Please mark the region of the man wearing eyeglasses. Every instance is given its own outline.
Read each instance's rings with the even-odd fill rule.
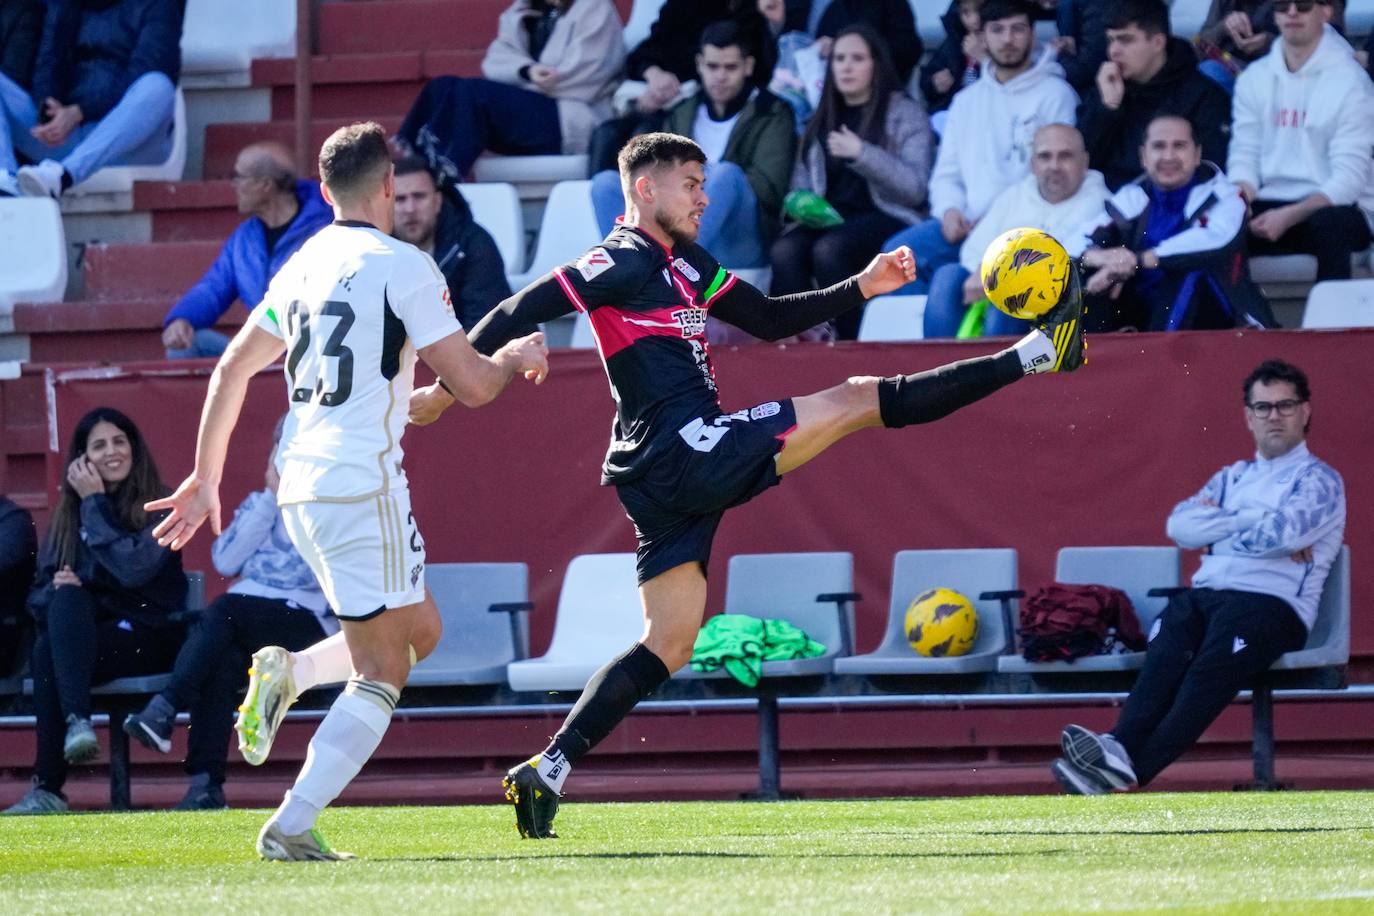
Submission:
[[[267,141],[248,145],[237,156],[231,180],[239,213],[250,217],[235,229],[204,276],[175,304],[164,319],[162,340],[169,359],[221,356],[228,344],[229,338],[212,328],[238,299],[251,311],[260,301],[277,270],[312,236],[334,218],[331,210],[322,197],[318,181],[296,178],[291,150],[278,142]]]
[[[1147,784],[1194,743],[1237,694],[1285,653],[1303,648],[1314,622],[1324,582],[1342,543],[1346,514],[1344,486],[1341,475],[1309,452],[1305,440],[1312,416],[1308,378],[1299,368],[1273,358],[1259,365],[1244,382],[1244,420],[1256,443],[1255,458],[1222,468],[1197,494],[1177,505],[1168,519],[1167,534],[1183,548],[1201,548],[1204,556],[1190,588],[1175,595],[1152,627],[1144,666],[1113,730],[1100,735],[1075,724],[1065,728],[1060,739],[1064,756],[1053,763],[1052,773],[1068,793],[1093,795]]]
[[[1264,57],[1247,67],[1238,78],[1233,105],[1233,125],[1227,172],[1252,207],[1249,248],[1252,255],[1305,253],[1317,256],[1317,280],[1351,278],[1351,255],[1370,246],[1374,218],[1374,190],[1371,186],[1371,151],[1374,147],[1374,85],[1356,60],[1351,46],[1330,24],[1334,8],[1325,0],[1279,0],[1274,6],[1280,38]]]

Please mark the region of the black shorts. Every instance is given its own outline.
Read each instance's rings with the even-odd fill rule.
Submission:
[[[705,573],[715,532],[724,510],[745,502],[781,481],[773,461],[796,426],[795,410],[791,399],[767,402],[736,413],[695,419],[680,428],[643,477],[617,487],[618,495],[634,527],[638,541],[637,578],[641,584],[683,563],[698,561]]]

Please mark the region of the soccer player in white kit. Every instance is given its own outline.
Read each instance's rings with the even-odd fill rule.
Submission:
[[[417,353],[465,405],[475,408],[495,398],[517,372],[539,384],[547,373],[547,352],[540,333],[518,339],[488,357],[475,353],[456,319],[446,283],[429,254],[393,238],[394,174],[381,126],[368,122],[340,128],[323,144],[318,161],[322,184],[337,220],[317,233],[285,264],[214,370],[201,420],[194,470],[173,495],[148,507],[173,510],[155,531],[160,543],[180,550],[207,519],[216,535],[221,530],[218,491],[229,439],[251,378],[284,353],[290,408],[276,460],[281,479],[277,497],[292,541],[311,566],[342,625],[342,634],[296,656],[270,648],[257,653],[239,733],[249,762],[261,762],[277,725],[296,694],[312,685],[347,678],[347,684],[312,738],[302,773],[257,838],[257,850],[264,858],[289,860],[345,858],[328,847],[314,827],[319,813],[346,787],[381,742],[412,664],[435,647],[442,624],[424,586],[424,546],[411,513],[401,450]]]

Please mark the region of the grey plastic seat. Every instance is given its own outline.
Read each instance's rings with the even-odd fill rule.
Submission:
[[[412,670],[407,685],[423,687],[484,685],[505,683],[507,664],[526,655],[523,621],[519,616],[528,610],[528,569],[525,563],[448,563],[428,565],[425,572],[426,583],[438,608],[443,624],[443,633],[435,650]]]
[[[569,564],[560,593],[553,637],[547,652],[538,658],[515,661],[506,666],[507,678],[512,689],[534,691],[581,690],[592,674],[613,657],[623,652],[642,637],[644,626],[633,553],[584,555],[575,557]]]
[[[1342,545],[1332,565],[1325,582],[1315,621],[1304,649],[1283,654],[1270,669],[1277,671],[1307,669],[1347,664],[1350,656],[1350,625],[1351,621],[1350,582],[1350,549],[1348,545]]]
[[[1008,646],[1007,628],[1001,598],[980,596],[1013,591],[1017,586],[1017,551],[1010,548],[910,550],[898,552],[894,560],[887,629],[879,647],[871,653],[836,660],[836,674],[881,675],[969,674],[996,670],[998,657]],[[905,631],[905,613],[912,600],[924,591],[939,587],[951,588],[967,596],[978,612],[979,630],[973,649],[966,655],[947,658],[930,658],[919,655],[909,646]]]
[[[1143,633],[1148,636],[1151,627],[1167,604],[1167,597],[1149,595],[1151,589],[1177,587],[1180,575],[1180,550],[1173,546],[1108,546],[1104,547],[1064,547],[1058,552],[1055,579],[1062,583],[1107,585],[1124,591],[1133,605]],[[1069,661],[1029,662],[1019,654],[1005,656],[998,661],[998,670],[1005,673],[1047,673],[1110,672],[1136,670],[1143,666],[1144,651],[1120,655],[1088,656]]]
[[[787,621],[805,631],[810,638],[825,646],[825,653],[813,658],[762,662],[763,678],[830,674],[837,658],[851,652],[853,625],[853,555],[847,552],[816,552],[736,555],[729,560],[724,612]],[[708,672],[695,672],[687,665],[674,676],[683,680],[732,678],[724,669]]]
[[[172,678],[169,672],[152,675],[120,678],[92,687],[91,696],[149,695],[157,693],[167,687]],[[204,573],[197,571],[190,571],[185,574],[188,582],[186,609],[189,616],[205,609],[205,586]]]

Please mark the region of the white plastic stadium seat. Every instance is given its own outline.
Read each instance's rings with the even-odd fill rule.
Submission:
[[[575,349],[588,349],[596,347],[589,317],[586,313],[579,312],[575,315],[568,347]]]
[[[1361,327],[1374,326],[1374,279],[1327,281],[1316,284],[1309,293],[1302,318],[1301,327],[1306,329]]]
[[[491,234],[501,254],[508,275],[523,271],[525,256],[525,239],[523,218],[519,200],[515,187],[507,183],[459,183],[456,187],[471,208],[475,221]]]
[[[771,266],[767,265],[759,267],[732,267],[728,265],[724,265],[739,279],[767,294],[770,288],[772,275]]]
[[[553,185],[561,181],[586,179],[588,163],[586,155],[505,156],[487,153],[479,157],[473,165],[473,179],[478,182],[503,182],[515,185],[521,200],[539,200],[548,196]]]
[[[1064,583],[1107,585],[1122,590],[1131,601],[1143,633],[1148,637],[1151,626],[1167,604],[1167,598],[1148,596],[1151,589],[1178,586],[1180,574],[1180,550],[1172,546],[1103,546],[1099,547],[1065,547],[1058,552],[1055,580]],[[1143,666],[1144,651],[1121,655],[1095,655],[1078,658],[1072,661],[1028,662],[1020,655],[1003,656],[999,661],[998,670],[1005,673],[1055,673],[1135,670]]]
[[[135,165],[107,166],[97,171],[86,180],[70,189],[69,195],[123,192],[131,192],[134,181],[179,181],[183,176],[187,155],[187,129],[186,106],[183,92],[179,87],[175,94],[171,149],[167,158],[161,163]]]
[[[241,76],[245,86],[253,58],[292,57],[295,49],[296,4],[279,0],[186,0],[181,45],[184,74],[233,74]]]
[[[581,690],[592,675],[609,660],[626,649],[642,636],[644,626],[633,553],[584,555],[576,557],[569,564],[560,593],[553,637],[547,652],[538,658],[513,662],[507,668],[508,681],[513,689],[534,691]]]
[[[910,550],[898,552],[894,558],[887,627],[882,642],[873,653],[836,660],[835,673],[866,675],[961,674],[996,671],[998,655],[1007,648],[1008,638],[1000,600],[979,598],[985,592],[1010,591],[1017,587],[1017,551],[1010,548],[984,549]],[[927,590],[940,587],[950,588],[965,595],[978,612],[978,633],[972,650],[964,656],[937,658],[920,656],[908,643],[905,631],[905,614],[913,599]]]
[[[506,666],[524,652],[523,640],[517,649],[516,629],[523,630],[518,619],[514,628],[509,613],[490,610],[493,605],[524,603],[528,597],[527,585],[528,569],[524,563],[445,563],[429,565],[426,570],[426,582],[443,621],[443,633],[435,650],[411,671],[407,684],[411,686],[454,686],[503,683],[506,678]]]
[[[562,181],[553,186],[546,204],[532,261],[527,271],[522,274],[509,272],[512,289],[520,289],[553,268],[575,259],[603,239],[598,227],[590,194],[590,180]]]
[[[633,0],[633,4],[623,32],[623,37],[626,50],[631,51],[648,36],[652,25],[657,19],[665,0]]]
[[[858,334],[858,341],[907,341],[923,339],[923,315],[927,296],[921,295],[884,295],[873,299],[865,306]]]
[[[1350,624],[1351,610],[1350,587],[1350,549],[1348,545],[1342,545],[1324,584],[1315,622],[1303,649],[1283,654],[1273,666],[1271,670],[1291,670],[1347,664],[1350,654]]]
[[[57,201],[41,198],[0,198],[0,315],[9,316],[16,301],[52,302],[61,300],[65,291],[68,265],[63,222]]]

